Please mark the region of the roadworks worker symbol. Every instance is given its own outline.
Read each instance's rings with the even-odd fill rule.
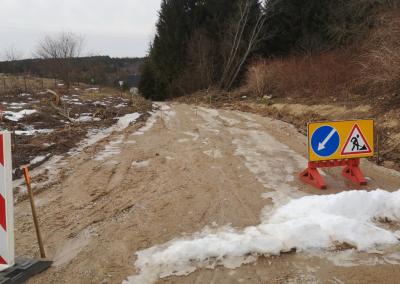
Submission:
[[[346,141],[345,146],[342,151],[342,155],[363,154],[367,154],[372,152],[371,148],[368,143],[359,126],[356,124],[352,130],[347,140]]]
[[[310,123],[308,127],[309,161],[313,162],[322,161],[372,157],[374,154],[374,120],[354,120],[352,121],[338,121],[326,122]]]

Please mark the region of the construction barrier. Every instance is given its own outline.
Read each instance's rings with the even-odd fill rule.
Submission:
[[[11,146],[11,135],[7,132],[0,132],[0,272],[14,265],[14,236],[13,203],[12,180],[12,169]]]
[[[332,121],[308,123],[308,157],[309,159],[308,168],[299,175],[300,180],[313,186],[319,189],[326,189],[327,185],[324,179],[319,173],[318,168],[330,168],[343,166],[342,176],[359,185],[366,185],[367,182],[360,168],[360,158],[369,158],[374,156],[374,120],[351,120],[349,121]]]

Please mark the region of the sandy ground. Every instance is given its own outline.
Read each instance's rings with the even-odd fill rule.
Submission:
[[[327,191],[318,191],[299,182],[295,176],[306,166],[306,138],[289,124],[257,115],[225,110],[213,110],[180,104],[171,104],[172,109],[163,111],[150,118],[146,126],[138,131],[138,126],[131,126],[121,132],[114,132],[107,138],[79,154],[65,159],[63,169],[58,175],[58,183],[37,195],[38,213],[48,256],[55,261],[53,267],[30,281],[30,283],[119,283],[137,272],[134,265],[136,259],[135,252],[202,230],[206,226],[221,226],[229,224],[238,228],[259,224],[262,209],[273,205],[268,193],[277,202],[284,202],[288,197],[295,198],[307,195],[335,193],[355,187],[341,179],[339,169],[326,171],[326,179],[330,187]],[[287,253],[277,257],[260,257],[257,262],[232,270],[220,267],[212,270],[203,269],[184,277],[170,277],[159,281],[170,283],[392,283],[398,283],[400,276],[399,262],[400,247],[392,247],[372,253],[360,253],[348,250]],[[16,206],[16,245],[17,255],[38,255],[28,201],[23,201]],[[368,189],[380,188],[392,191],[400,189],[400,173],[363,162],[363,169],[369,180]]]

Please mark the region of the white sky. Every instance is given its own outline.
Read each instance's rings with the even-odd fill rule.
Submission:
[[[13,47],[25,58],[31,57],[41,38],[48,34],[56,33],[61,31],[77,33],[85,37],[85,54],[98,55],[109,55],[115,57],[140,57],[146,54],[150,41],[154,35],[156,22],[161,0],[0,0],[0,58],[2,58],[5,50]]]

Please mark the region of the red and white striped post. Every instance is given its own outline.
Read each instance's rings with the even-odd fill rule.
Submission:
[[[0,132],[0,272],[14,265],[14,226],[13,201],[12,178],[12,168],[11,145],[11,135],[7,132]]]

